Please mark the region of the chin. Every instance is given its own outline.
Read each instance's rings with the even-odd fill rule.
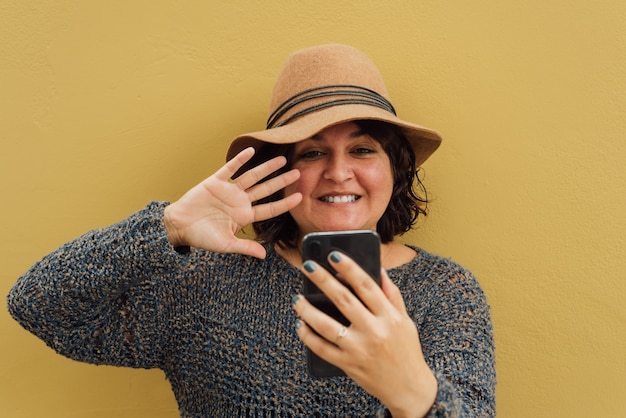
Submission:
[[[373,229],[359,224],[345,223],[341,223],[339,224],[328,224],[323,226],[320,230],[321,231],[337,231],[350,230],[354,230]]]

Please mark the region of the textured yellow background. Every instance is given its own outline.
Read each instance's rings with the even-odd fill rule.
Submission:
[[[427,186],[433,199],[430,218],[404,239],[462,263],[477,274],[492,304],[497,343],[498,417],[626,417],[626,252],[624,247],[626,196],[626,1],[609,1],[346,1],[115,1],[25,0],[0,3],[0,184],[2,195],[0,230],[0,293],[6,294],[16,278],[41,256],[86,230],[113,223],[153,200],[172,200],[220,166],[228,142],[234,135],[263,127],[272,82],[287,54],[298,48],[332,41],[349,43],[367,52],[379,66],[401,117],[441,130],[445,144],[425,166]],[[4,308],[0,314],[0,417],[177,417],[175,401],[162,372],[99,367],[76,363],[59,356],[12,321]]]

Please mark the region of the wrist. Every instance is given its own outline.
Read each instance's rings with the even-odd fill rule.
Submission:
[[[420,381],[414,388],[413,395],[408,395],[403,397],[403,402],[398,404],[393,407],[388,407],[390,413],[393,418],[420,418],[425,417],[429,414],[436,400],[438,388],[438,382],[434,374],[426,364],[425,366],[427,370],[423,373],[423,377]]]
[[[168,241],[174,248],[186,246],[186,243],[181,240],[180,234],[176,228],[175,213],[175,209],[174,204],[170,204],[164,208],[163,217],[163,221],[167,236]]]

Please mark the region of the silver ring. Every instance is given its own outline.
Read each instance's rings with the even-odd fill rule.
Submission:
[[[348,332],[348,328],[344,326],[342,326],[339,331],[337,336],[337,340],[338,340],[346,336],[347,336]]]

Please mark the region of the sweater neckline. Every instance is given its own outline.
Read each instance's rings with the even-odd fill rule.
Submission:
[[[424,256],[424,251],[422,248],[408,244],[403,244],[415,251],[416,255],[408,262],[393,268],[387,271],[393,273],[400,274],[409,270],[414,270],[415,265],[421,261]],[[266,258],[270,261],[276,262],[279,267],[288,269],[293,272],[299,272],[299,269],[294,266],[279,254],[272,245],[264,244],[267,252]]]

